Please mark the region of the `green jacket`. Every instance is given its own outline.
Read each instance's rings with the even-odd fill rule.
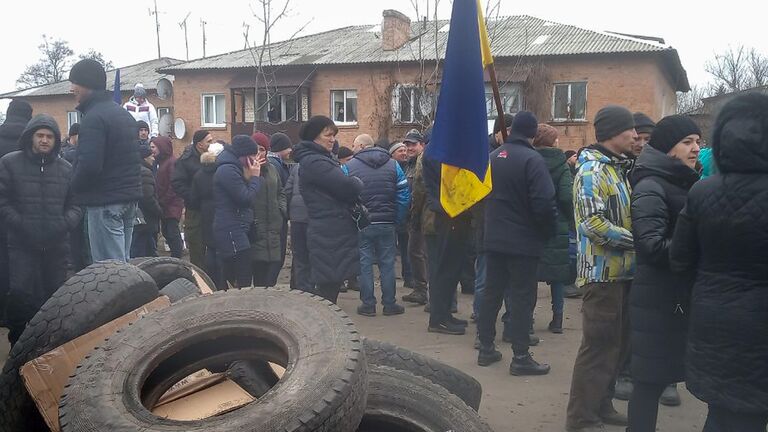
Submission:
[[[281,235],[286,209],[285,194],[282,193],[281,180],[276,168],[270,164],[264,164],[261,169],[261,185],[254,204],[254,225],[251,230],[249,237],[251,241],[251,261],[272,262],[279,262],[281,258]]]
[[[544,158],[555,188],[558,216],[556,222],[556,235],[547,242],[537,270],[539,280],[545,282],[557,282],[566,283],[571,282],[569,250],[569,231],[574,226],[573,197],[573,177],[567,164],[563,151],[557,148],[544,147],[536,149]]]
[[[412,169],[408,170],[407,176],[412,192],[412,197],[409,217],[409,221],[412,230],[421,232],[426,235],[431,235],[435,234],[434,220],[435,216],[434,212],[427,207],[426,192],[427,194],[423,176],[423,152],[418,157]]]

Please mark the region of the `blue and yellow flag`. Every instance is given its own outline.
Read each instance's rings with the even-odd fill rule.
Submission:
[[[480,0],[454,0],[443,71],[442,83],[431,141],[426,151],[428,157],[441,163],[440,202],[447,214],[454,217],[465,211],[491,192],[492,187],[489,160],[484,68],[493,62]]]

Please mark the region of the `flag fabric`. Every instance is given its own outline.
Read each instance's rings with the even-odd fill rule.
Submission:
[[[440,200],[442,207],[449,216],[454,217],[464,212],[490,193],[492,187],[489,160],[484,68],[493,62],[480,0],[454,0],[443,70],[442,83],[431,141],[426,150],[426,156],[441,163]]]
[[[115,77],[113,93],[113,99],[115,103],[122,106],[122,97],[120,87],[121,83],[120,82],[120,69],[118,68],[115,72]]]

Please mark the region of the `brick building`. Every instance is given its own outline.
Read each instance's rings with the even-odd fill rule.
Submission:
[[[301,123],[318,114],[332,117],[340,127],[339,141],[348,146],[360,132],[396,140],[412,127],[423,129],[430,123],[440,86],[440,61],[443,57],[450,25],[448,21],[411,21],[398,11],[384,10],[382,24],[347,27],[273,44],[185,62],[172,61],[157,68],[158,76],[173,78],[172,117],[183,119],[187,133],[176,142],[178,151],[189,140],[193,131],[200,128],[211,130],[216,138],[230,140],[233,135],[260,130],[269,132],[284,131],[296,140]],[[676,50],[664,43],[663,39],[593,31],[527,16],[513,16],[490,20],[488,27],[506,112],[529,109],[561,132],[560,144],[564,148],[576,148],[594,142],[593,117],[599,108],[610,103],[622,104],[634,111],[642,111],[657,120],[676,111],[676,91],[689,91],[688,80]],[[63,106],[53,105],[52,100],[60,96],[41,96],[17,92],[0,97],[22,96],[30,100],[37,112],[62,110]],[[489,120],[497,114],[491,102],[491,86],[487,84]]]

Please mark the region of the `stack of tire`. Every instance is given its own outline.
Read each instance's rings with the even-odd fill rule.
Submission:
[[[131,264],[101,261],[85,269],[66,282],[37,313],[13,349],[0,377],[0,432],[48,431],[18,375],[19,366],[162,295],[168,295],[173,306],[150,314],[114,334],[84,360],[71,377],[60,401],[60,425],[62,432],[119,431],[205,431],[446,432],[492,432],[477,413],[482,389],[475,379],[440,362],[392,345],[362,338],[347,315],[336,305],[307,293],[272,289],[241,289],[200,296],[190,264],[171,258],[138,259]],[[233,411],[198,421],[178,421],[155,416],[149,410],[174,383],[203,368],[228,370],[228,376],[259,400]],[[286,372],[278,379],[267,362],[283,366]]]

